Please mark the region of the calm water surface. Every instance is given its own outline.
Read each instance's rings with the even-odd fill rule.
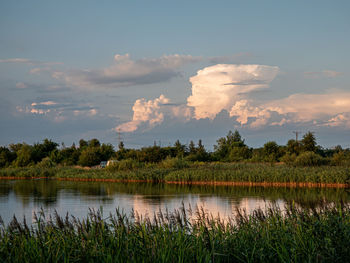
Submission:
[[[273,203],[283,208],[287,204],[292,202],[303,207],[314,207],[322,203],[343,201],[347,203],[350,202],[350,189],[302,188],[245,187],[221,186],[199,186],[139,183],[115,183],[93,182],[78,182],[47,180],[0,180],[0,215],[6,224],[11,220],[14,214],[19,219],[26,217],[27,222],[32,222],[34,213],[42,210],[47,213],[52,213],[56,210],[61,215],[68,213],[80,218],[85,218],[90,208],[98,209],[103,208],[103,214],[107,217],[110,213],[114,213],[116,208],[121,208],[127,215],[133,210],[142,215],[152,215],[160,209],[172,211],[182,206],[182,202],[187,207],[202,207],[209,213],[225,218],[233,214],[237,208],[244,208],[248,213],[259,207],[264,209]]]

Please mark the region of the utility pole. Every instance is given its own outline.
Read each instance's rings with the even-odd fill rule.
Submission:
[[[293,131],[293,132],[296,136],[296,142],[298,142],[298,135],[302,132],[298,131]]]
[[[118,128],[117,132],[118,136],[118,144],[119,146],[122,141],[122,138],[120,130]]]

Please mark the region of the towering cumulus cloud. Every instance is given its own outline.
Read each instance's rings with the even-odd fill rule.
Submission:
[[[279,70],[278,67],[262,65],[242,65],[218,64],[216,65],[199,70],[196,75],[190,78],[190,82],[192,83],[192,95],[187,100],[187,105],[193,107],[196,120],[197,119],[206,118],[213,119],[220,111],[225,110],[230,111],[233,105],[248,93],[258,89],[268,88],[269,84],[276,76]]]
[[[143,98],[135,101],[133,108],[133,119],[129,122],[124,123],[115,128],[116,130],[122,132],[132,132],[138,129],[141,124],[146,124],[151,127],[153,127],[158,124],[163,122],[164,115],[161,109],[162,105],[167,103],[170,101],[164,95],[160,95],[160,97],[153,100],[147,100]]]
[[[332,91],[320,94],[292,94],[286,97],[267,101],[261,101],[253,97],[251,92],[261,89],[266,89],[279,72],[279,68],[274,66],[260,65],[243,65],[217,64],[198,71],[196,75],[190,78],[192,86],[192,95],[187,98],[187,105],[173,106],[169,104],[169,100],[162,95],[154,100],[147,101],[143,99],[136,100],[133,109],[134,113],[132,121],[122,124],[116,128],[121,131],[130,132],[137,130],[141,125],[145,127],[153,127],[161,123],[165,120],[171,121],[176,120],[190,121],[194,119],[202,119],[213,120],[223,110],[227,111],[233,122],[242,126],[252,128],[290,124],[320,126],[339,126],[350,128],[350,91]]]

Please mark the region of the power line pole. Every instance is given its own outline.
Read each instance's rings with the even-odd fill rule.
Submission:
[[[122,141],[122,138],[120,130],[118,128],[117,132],[118,136],[118,144],[119,146]]]
[[[296,142],[298,142],[298,135],[302,132],[298,131],[293,131],[293,132],[296,136]]]

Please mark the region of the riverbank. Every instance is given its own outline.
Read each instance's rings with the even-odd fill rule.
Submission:
[[[235,185],[252,186],[271,186],[294,187],[350,187],[350,167],[344,166],[299,167],[294,167],[283,165],[272,166],[268,164],[236,163],[204,163],[181,168],[162,168],[153,166],[121,170],[105,169],[90,169],[75,167],[61,167],[43,168],[34,166],[21,168],[5,168],[0,170],[0,178],[5,179],[28,179],[51,178],[62,180],[128,182],[147,182],[185,184]]]
[[[206,213],[202,209],[194,210],[183,208],[172,213],[159,213],[152,218],[147,217],[142,219],[136,215],[129,217],[117,210],[115,214],[106,218],[100,211],[91,211],[87,219],[79,220],[68,216],[63,218],[57,214],[50,218],[41,213],[34,215],[37,223],[32,227],[25,222],[20,223],[15,219],[7,226],[1,225],[0,230],[0,259],[4,262],[59,262],[113,262],[228,262],[234,261],[245,262],[286,262],[291,260],[295,262],[345,262],[350,255],[349,245],[350,239],[350,207],[342,205],[325,207],[316,210],[310,209],[302,209],[291,206],[283,212],[277,208],[271,208],[266,211],[256,210],[251,216],[247,216],[243,211],[237,211],[236,215],[225,222]]]

